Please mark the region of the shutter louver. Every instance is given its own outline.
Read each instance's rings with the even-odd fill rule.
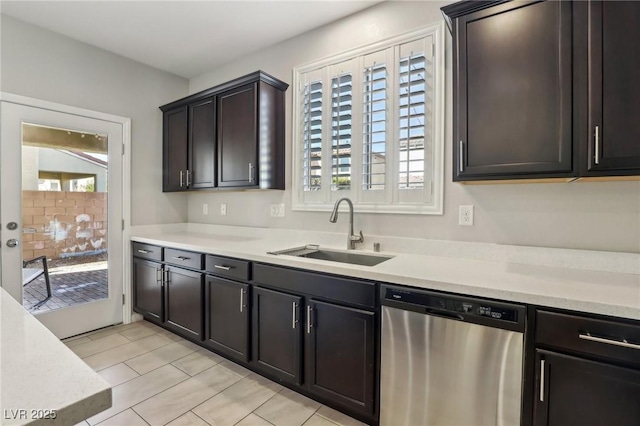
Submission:
[[[386,135],[387,105],[387,72],[385,64],[374,64],[364,69],[363,78],[363,134],[362,147],[363,151],[362,174],[362,190],[383,190],[385,186],[386,160],[386,150],[387,146]]]
[[[331,186],[331,190],[349,190],[351,182],[352,127],[352,78],[351,74],[343,74],[336,77],[332,78],[331,114],[332,120],[332,140]]]
[[[323,97],[322,82],[318,81],[306,84],[304,88],[303,105],[303,191],[317,191],[321,189],[322,163],[322,109]]]

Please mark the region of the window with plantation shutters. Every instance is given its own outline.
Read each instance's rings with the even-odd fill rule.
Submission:
[[[444,57],[443,26],[440,24],[294,68],[294,97],[293,210],[329,211],[337,199],[345,196],[350,197],[359,212],[418,214],[442,214],[444,89]]]

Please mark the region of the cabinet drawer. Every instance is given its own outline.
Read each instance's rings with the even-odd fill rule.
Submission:
[[[201,253],[197,253],[188,251],[174,249],[168,248],[164,248],[164,259],[166,263],[188,268],[200,270],[202,269],[202,260],[203,256]]]
[[[162,261],[162,247],[141,243],[137,242],[133,242],[133,256],[149,260]]]
[[[250,276],[250,262],[229,258],[207,255],[206,258],[206,271],[210,274],[244,281],[248,281]]]
[[[370,282],[296,270],[256,263],[253,266],[253,278],[255,282],[297,293],[303,293],[342,302],[371,308],[375,307],[376,293],[375,284]]]
[[[589,354],[636,365],[640,365],[640,323],[636,324],[626,322],[595,318],[584,317],[579,315],[566,314],[543,311],[537,311],[536,344],[550,346],[571,351]]]

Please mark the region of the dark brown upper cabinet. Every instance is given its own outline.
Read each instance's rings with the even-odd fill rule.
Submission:
[[[587,8],[589,33],[588,44],[589,123],[584,145],[587,161],[583,163],[582,174],[586,176],[619,176],[640,174],[640,93],[640,80],[637,75],[640,68],[640,51],[633,44],[640,40],[640,3],[631,1],[592,1],[587,4],[579,5],[581,14]]]
[[[569,2],[508,2],[460,16],[453,20],[454,52],[454,181],[572,176],[572,8]]]
[[[179,191],[186,189],[185,185],[186,179],[185,175],[188,168],[188,142],[187,131],[188,127],[187,110],[187,106],[180,106],[164,111],[163,124],[163,192]]]
[[[205,189],[284,189],[284,94],[289,85],[260,71],[253,73],[211,88],[161,107],[164,115],[163,148],[163,192]]]
[[[629,49],[629,40],[639,37],[640,4],[636,2],[498,1],[464,1],[442,8],[453,34],[453,123],[453,180],[461,183],[505,180],[566,181],[593,176],[631,176],[640,174],[640,126],[635,118],[640,112],[640,82],[633,74],[640,65],[640,55]]]

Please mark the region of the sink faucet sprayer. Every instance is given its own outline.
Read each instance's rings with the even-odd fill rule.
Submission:
[[[336,223],[338,216],[338,210],[339,206],[342,201],[346,201],[349,207],[349,226],[350,226],[347,243],[347,248],[351,250],[355,249],[356,243],[364,243],[364,238],[361,230],[359,233],[359,236],[354,234],[353,225],[353,220],[354,210],[352,201],[348,198],[345,197],[338,200],[335,205],[329,219],[331,223]]]

